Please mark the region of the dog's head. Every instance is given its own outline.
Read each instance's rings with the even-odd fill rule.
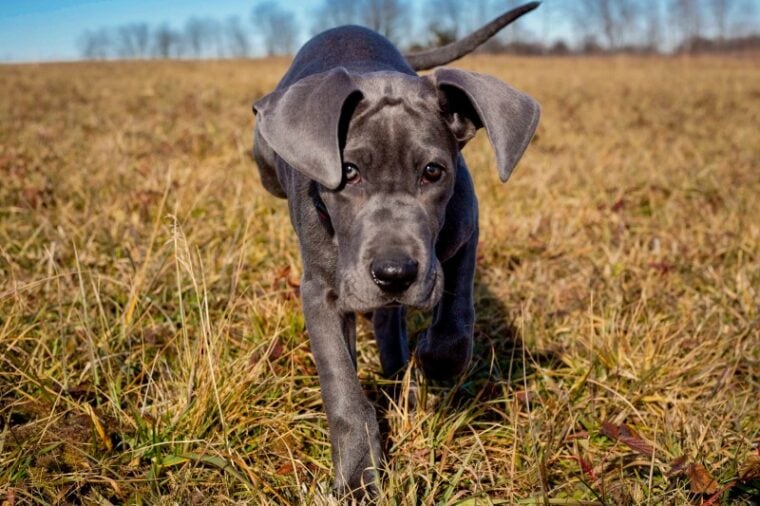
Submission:
[[[442,67],[430,75],[420,77],[394,72],[352,73],[340,68],[310,76],[262,98],[254,105],[260,135],[287,164],[318,183],[317,191],[331,222],[338,246],[337,285],[340,305],[347,311],[368,311],[392,303],[427,308],[435,306],[443,291],[442,269],[435,253],[436,238],[444,224],[447,205],[453,193],[460,149],[484,126],[494,149],[501,181],[506,181],[527,146],[539,121],[539,106],[533,99],[490,76]]]

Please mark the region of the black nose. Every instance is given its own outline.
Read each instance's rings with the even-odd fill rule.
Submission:
[[[374,259],[370,266],[370,272],[375,283],[385,292],[403,292],[413,283],[417,276],[418,270],[418,262],[410,258],[403,256],[389,256]]]

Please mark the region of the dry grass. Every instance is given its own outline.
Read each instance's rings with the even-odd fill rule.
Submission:
[[[482,240],[477,285],[476,358],[467,376],[453,387],[423,385],[424,406],[413,414],[387,400],[375,350],[365,322],[360,331],[359,358],[361,379],[383,413],[389,463],[383,486],[389,504],[680,504],[708,500],[749,505],[758,491],[760,424],[760,67],[757,59],[525,59],[477,57],[461,62],[462,67],[495,74],[538,97],[544,112],[538,135],[508,185],[498,185],[493,156],[483,133],[465,150],[481,201]],[[118,63],[0,67],[0,499],[12,503],[329,503],[330,463],[326,423],[295,286],[301,269],[285,203],[264,193],[249,154],[253,100],[273,87],[288,62]],[[422,329],[426,315],[413,315],[411,328]]]

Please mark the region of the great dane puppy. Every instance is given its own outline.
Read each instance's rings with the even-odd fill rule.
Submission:
[[[382,456],[378,426],[372,404],[366,398],[356,373],[355,313],[371,313],[384,374],[391,376],[403,371],[410,359],[404,318],[406,306],[435,311],[432,325],[417,342],[416,357],[427,378],[446,379],[463,373],[470,361],[473,345],[473,283],[478,237],[478,207],[471,177],[459,150],[484,126],[495,152],[500,179],[506,181],[532,138],[539,119],[539,105],[529,96],[490,76],[444,67],[421,77],[414,72],[444,64],[471,51],[509,23],[539,5],[535,2],[511,10],[462,40],[435,50],[404,56],[386,39],[373,31],[352,25],[326,31],[305,43],[276,89],[253,104],[256,120],[253,151],[264,187],[276,196],[287,198],[292,223],[299,239],[303,268],[301,295],[311,348],[317,367],[330,433],[337,494],[376,492],[376,471]]]

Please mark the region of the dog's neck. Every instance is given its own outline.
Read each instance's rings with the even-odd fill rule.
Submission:
[[[328,233],[332,236],[334,231],[329,214],[325,205],[319,194],[316,184],[312,184],[309,193],[321,224],[327,229]]]

